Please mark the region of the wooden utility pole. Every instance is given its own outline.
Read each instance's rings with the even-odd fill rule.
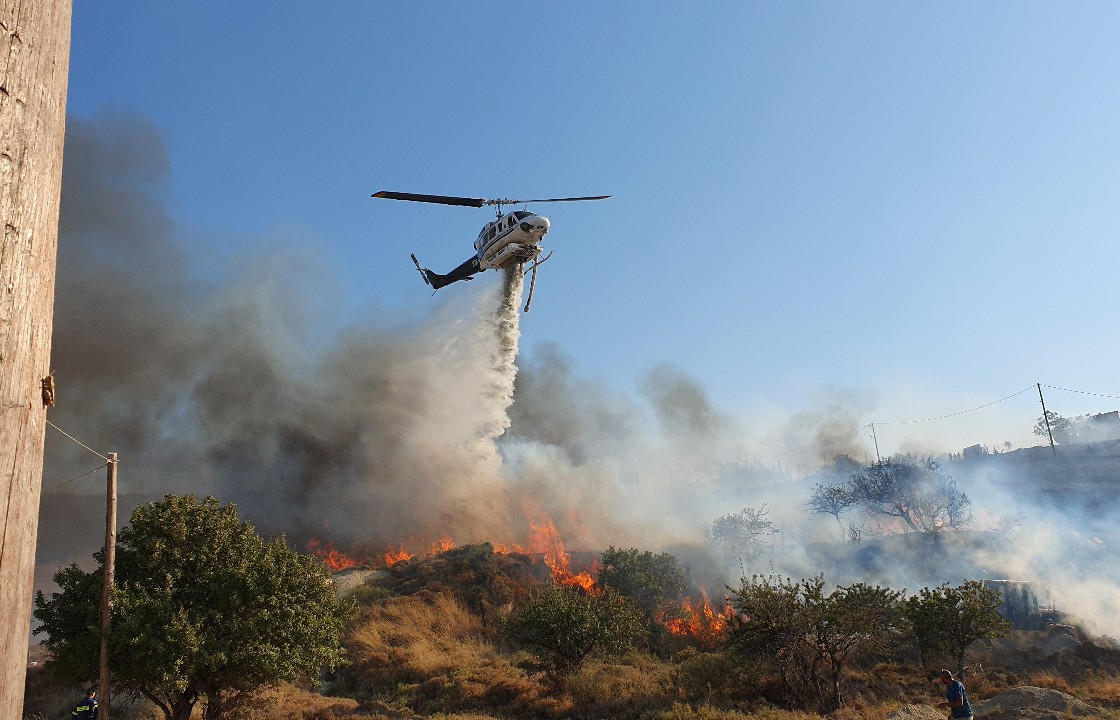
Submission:
[[[3,223],[0,238],[0,718],[22,718],[46,416],[42,380],[50,374],[50,359],[70,37],[71,0],[0,0],[0,214]]]
[[[876,463],[881,463],[882,461],[877,440],[877,435],[874,423],[870,423],[870,427],[872,432],[876,455]]]
[[[1040,383],[1036,383],[1042,407],[1043,417],[1048,433],[1050,446],[1053,455],[1056,455],[1055,446],[1044,401]]]
[[[107,464],[106,515],[101,616],[101,635],[99,673],[100,719],[109,720],[110,712],[110,673],[108,659],[112,604],[112,594],[114,578],[116,534],[117,497],[117,453],[109,453]]]

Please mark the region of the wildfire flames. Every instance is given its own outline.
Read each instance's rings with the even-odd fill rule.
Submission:
[[[308,549],[323,561],[332,571],[337,572],[359,565],[359,561],[335,549],[331,542],[323,543],[313,537],[308,544]]]
[[[554,581],[564,585],[579,587],[589,592],[595,587],[595,580],[589,572],[574,573],[571,569],[570,562],[570,555],[566,552],[560,536],[551,519],[545,518],[541,524],[531,523],[532,535],[530,546],[530,553],[542,555],[545,562],[552,572]]]
[[[715,646],[728,627],[733,611],[728,603],[718,613],[712,608],[706,592],[701,588],[701,602],[695,606],[691,598],[685,597],[681,604],[679,614],[675,617],[666,619],[665,624],[671,633],[678,636],[688,637],[698,640],[701,644]]]
[[[530,523],[531,533],[527,549],[517,544],[493,544],[494,554],[507,555],[514,553],[540,556],[552,573],[553,581],[559,584],[581,588],[584,592],[597,593],[600,589],[596,584],[597,568],[593,566],[588,571],[574,572],[571,566],[571,556],[566,550],[559,532],[551,519],[544,515]],[[667,614],[660,620],[673,635],[694,640],[704,646],[715,646],[726,631],[733,612],[728,604],[718,611],[713,608],[705,591],[701,589],[699,602],[687,596],[674,611]],[[375,560],[371,557],[360,559],[337,550],[332,543],[313,539],[308,544],[308,549],[323,561],[332,571],[337,572],[360,565],[380,565],[390,567],[418,556],[429,556],[455,549],[457,545],[452,538],[445,536],[431,543],[408,542],[410,548],[426,547],[424,551],[413,553],[403,543],[388,549]]]

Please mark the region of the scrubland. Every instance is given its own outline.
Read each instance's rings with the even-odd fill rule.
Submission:
[[[530,591],[520,586],[533,574],[526,571],[514,581],[494,563],[513,562],[496,557],[483,563],[477,554],[463,553],[461,565],[421,565],[347,589],[357,608],[343,639],[348,664],[323,678],[315,688],[283,684],[264,690],[247,717],[253,720],[376,720],[426,717],[441,720],[514,720],[574,718],[581,720],[806,720],[819,715],[787,703],[779,677],[746,662],[726,648],[676,637],[672,648],[655,653],[636,648],[614,657],[594,656],[560,678],[547,672],[539,657],[514,644],[502,630],[503,618]],[[1059,690],[1099,708],[1092,717],[1120,719],[1120,648],[1064,627],[1063,633],[1076,635],[1060,653],[1043,653],[1047,631],[1020,631],[970,653],[965,683],[976,701],[1022,685]],[[844,706],[826,716],[835,720],[894,717],[903,720],[921,718],[942,700],[931,670],[920,665],[916,653],[903,648],[888,656],[865,657],[851,663],[844,680]],[[54,684],[40,666],[28,673],[26,718],[61,718],[81,688]],[[144,702],[114,702],[114,720],[154,720],[160,716]]]

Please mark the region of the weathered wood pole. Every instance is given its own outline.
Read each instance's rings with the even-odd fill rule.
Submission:
[[[117,452],[109,453],[107,465],[106,516],[101,614],[101,635],[99,669],[100,720],[109,720],[111,695],[110,691],[111,679],[108,659],[115,563],[117,504]]]
[[[41,382],[49,373],[60,194],[70,42],[71,0],[0,0],[0,167],[0,216],[3,224],[0,239],[0,718],[22,718],[45,427],[45,410]]]

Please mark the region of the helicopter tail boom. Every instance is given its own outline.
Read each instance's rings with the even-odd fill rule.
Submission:
[[[477,256],[473,256],[462,264],[446,274],[438,274],[425,267],[421,267],[415,255],[413,253],[411,257],[418,271],[426,284],[436,290],[458,281],[466,281],[471,280],[473,275],[481,271],[478,261]]]

